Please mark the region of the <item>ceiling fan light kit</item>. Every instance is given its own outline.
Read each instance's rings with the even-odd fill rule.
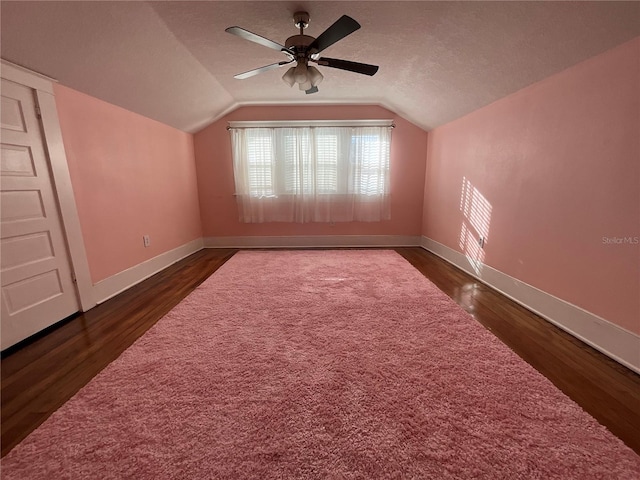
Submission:
[[[306,92],[315,87],[325,78],[316,67],[307,65],[303,63],[298,63],[297,67],[290,67],[285,73],[282,78],[285,83],[291,87],[297,83],[300,89]]]
[[[321,65],[371,76],[377,72],[378,66],[344,60],[320,57],[320,52],[359,29],[360,25],[351,17],[344,15],[322,33],[319,37],[315,38],[304,34],[304,29],[308,27],[310,18],[308,12],[296,12],[293,16],[294,24],[300,30],[300,34],[289,37],[283,45],[256,34],[237,26],[227,28],[225,31],[245,39],[272,49],[280,51],[287,56],[287,60],[272,64],[233,76],[237,79],[246,79],[261,73],[296,62],[296,66],[288,69],[281,79],[292,88],[295,83],[307,94],[319,92],[317,86],[325,78],[315,66],[310,66],[309,61]]]

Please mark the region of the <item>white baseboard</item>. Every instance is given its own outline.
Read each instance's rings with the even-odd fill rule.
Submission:
[[[202,249],[203,247],[203,241],[201,237],[181,246],[166,252],[130,268],[125,270],[94,284],[94,296],[98,304],[107,300],[124,291],[178,261]]]
[[[478,274],[465,255],[433,240],[423,236],[421,246],[511,299],[625,366],[640,374],[640,336],[596,315],[484,264]]]
[[[246,236],[224,237],[205,237],[204,242],[205,248],[299,248],[322,247],[389,247],[412,246],[420,246],[420,236],[388,235],[342,235],[328,236],[322,235],[320,236]]]

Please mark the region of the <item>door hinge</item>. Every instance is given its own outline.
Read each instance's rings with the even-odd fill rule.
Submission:
[[[36,114],[37,118],[40,119],[42,118],[41,111],[40,107],[37,105],[35,106]]]

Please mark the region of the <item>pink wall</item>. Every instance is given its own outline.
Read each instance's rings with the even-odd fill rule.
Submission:
[[[640,37],[568,69],[429,133],[429,142],[424,204],[423,235],[458,251],[473,250],[473,243],[461,248],[460,237],[464,225],[477,237],[483,218],[468,219],[460,208],[463,178],[476,190],[476,211],[490,203],[490,215],[484,262],[494,268],[635,332],[640,334],[640,244],[604,244],[603,237],[640,237]]]
[[[423,130],[384,108],[373,106],[259,106],[239,108],[196,134],[194,140],[203,231],[205,237],[232,236],[347,235],[419,235],[421,227],[427,135]],[[320,223],[278,223],[246,224],[239,222],[234,192],[234,182],[230,139],[226,127],[228,121],[253,120],[276,120],[371,119],[394,119],[397,127],[392,134],[391,159],[391,221],[371,223],[337,223],[332,226]]]
[[[94,283],[184,244],[201,236],[193,146],[193,136],[160,123],[60,85],[55,85],[55,93],[61,128],[92,279]],[[151,247],[144,248],[142,238],[146,234],[150,235]]]

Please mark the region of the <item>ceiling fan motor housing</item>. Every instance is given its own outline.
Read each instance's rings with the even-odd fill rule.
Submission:
[[[285,48],[293,48],[297,55],[305,52],[307,47],[316,39],[310,36],[301,34],[289,37],[285,43]]]

